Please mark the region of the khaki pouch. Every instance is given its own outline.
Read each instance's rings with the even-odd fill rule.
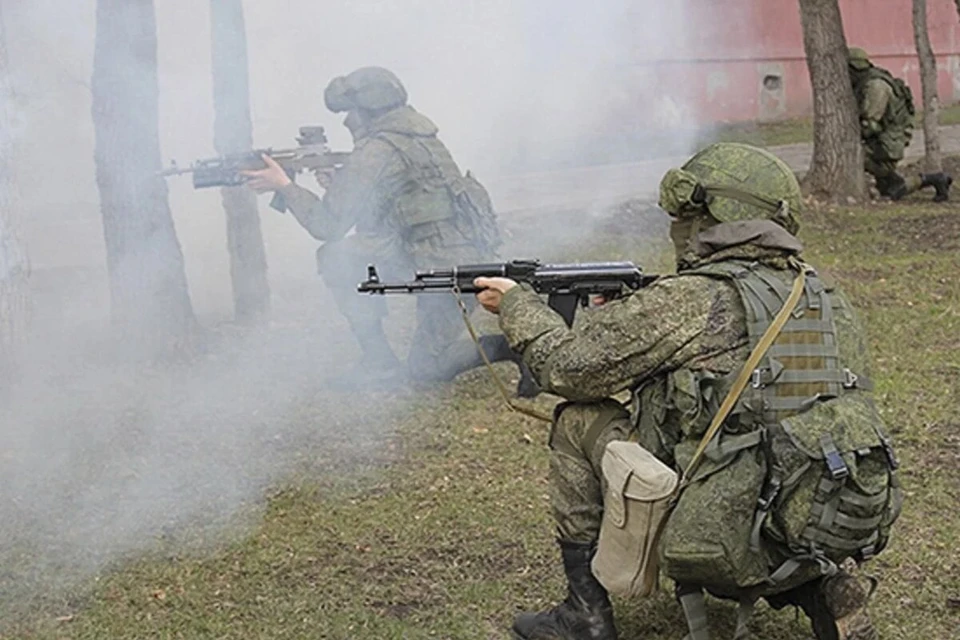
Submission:
[[[609,592],[625,596],[648,596],[656,588],[658,573],[658,539],[664,522],[670,511],[670,501],[678,482],[679,475],[635,442],[613,441],[606,446],[601,465],[606,484],[604,499],[604,511],[597,550],[592,562],[592,573]]]

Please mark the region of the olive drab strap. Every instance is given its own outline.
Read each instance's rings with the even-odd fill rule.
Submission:
[[[510,397],[505,385],[497,374],[482,347],[475,329],[469,317],[469,312],[464,302],[459,288],[453,288],[452,293],[456,300],[469,335],[473,341],[485,366],[507,407],[512,411],[517,412],[547,423],[553,423],[552,417],[534,409],[522,406]]]
[[[700,442],[692,458],[683,473],[677,491],[677,497],[691,480],[704,454],[753,376],[759,363],[776,339],[800,300],[804,290],[807,266],[801,263],[797,263],[798,272],[790,295],[757,343],[723,401]]]
[[[769,324],[755,346],[713,418],[683,474],[675,492],[674,505],[684,489],[691,481],[704,455],[711,446],[716,446],[714,439],[750,381],[758,364],[771,347],[799,303],[805,287],[807,266],[798,261],[793,265],[798,271],[790,295],[780,308],[773,322]],[[689,630],[684,640],[711,640],[703,591],[700,587],[687,588],[679,598]],[[748,622],[752,614],[755,598],[745,598],[739,602],[734,640],[746,640],[749,636]],[[759,444],[763,434],[759,431],[744,435],[750,442],[737,445],[738,449]]]

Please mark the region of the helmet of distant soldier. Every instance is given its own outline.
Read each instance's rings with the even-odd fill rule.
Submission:
[[[327,108],[335,112],[349,111],[355,109],[378,112],[406,105],[408,97],[407,92],[397,76],[387,69],[380,67],[363,67],[352,72],[345,76],[334,78],[326,88],[324,97]]]
[[[715,143],[697,153],[679,169],[670,169],[660,183],[660,207],[677,220],[705,216],[719,223],[750,220],[772,220],[794,235],[800,229],[797,217],[802,205],[801,190],[795,174],[782,160],[766,150],[740,143]]]
[[[850,47],[848,50],[848,63],[851,68],[858,70],[864,70],[872,66],[872,64],[867,53],[864,49],[857,47]]]
[[[355,109],[352,99],[349,92],[349,88],[344,77],[340,76],[335,78],[329,83],[324,92],[324,101],[327,108],[334,113],[349,111]]]

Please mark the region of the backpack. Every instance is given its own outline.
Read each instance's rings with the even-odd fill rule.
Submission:
[[[429,225],[424,232],[431,235],[435,233],[432,222],[451,221],[458,237],[444,237],[442,241],[450,246],[462,244],[464,240],[491,258],[495,256],[502,242],[498,221],[488,192],[469,170],[463,176],[446,147],[435,137],[417,137],[391,132],[380,132],[372,136],[389,144],[399,155],[410,174],[410,183],[396,199],[395,205],[401,225],[413,240],[420,234],[414,227]]]
[[[486,189],[474,176],[469,169],[462,178],[452,181],[449,187],[457,209],[456,224],[466,236],[472,239],[491,257],[495,256],[503,243],[497,216],[494,210],[490,196]]]
[[[835,573],[840,563],[849,558],[863,562],[883,550],[902,505],[895,455],[878,411],[871,398],[863,331],[843,294],[828,288],[810,269],[799,303],[750,376],[750,382],[739,398],[680,495],[664,529],[659,548],[661,569],[679,585],[692,636],[697,639],[692,611],[702,618],[702,590],[741,601],[746,612],[757,598],[782,593],[818,577]],[[750,344],[754,349],[791,293],[783,271],[748,261],[731,260],[714,264],[689,272],[727,281],[737,289],[746,311]],[[687,463],[697,443],[688,439],[675,448],[677,463]],[[739,370],[718,385],[729,389]]]

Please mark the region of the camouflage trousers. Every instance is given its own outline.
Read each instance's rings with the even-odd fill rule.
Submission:
[[[566,403],[559,405],[555,411],[550,437],[550,467],[549,474],[551,509],[556,522],[558,535],[561,539],[580,542],[593,542],[598,539],[603,511],[603,499],[605,484],[601,469],[601,461],[606,445],[613,441],[632,439],[636,428],[627,410],[619,402],[610,399],[591,403]]]
[[[401,249],[395,241],[372,235],[356,234],[335,242],[324,243],[317,252],[318,271],[332,295],[339,310],[348,321],[361,347],[365,344],[386,345],[381,324],[388,312],[384,296],[359,295],[355,287],[365,277],[367,264],[376,264],[382,280],[411,280],[416,269],[450,266],[465,261],[478,261],[469,251],[423,251],[413,256]],[[466,334],[462,314],[455,298],[448,294],[425,294],[417,297],[416,326],[406,362],[412,377],[421,380],[447,380],[476,362],[478,348]],[[477,306],[473,296],[463,296],[468,312]]]

